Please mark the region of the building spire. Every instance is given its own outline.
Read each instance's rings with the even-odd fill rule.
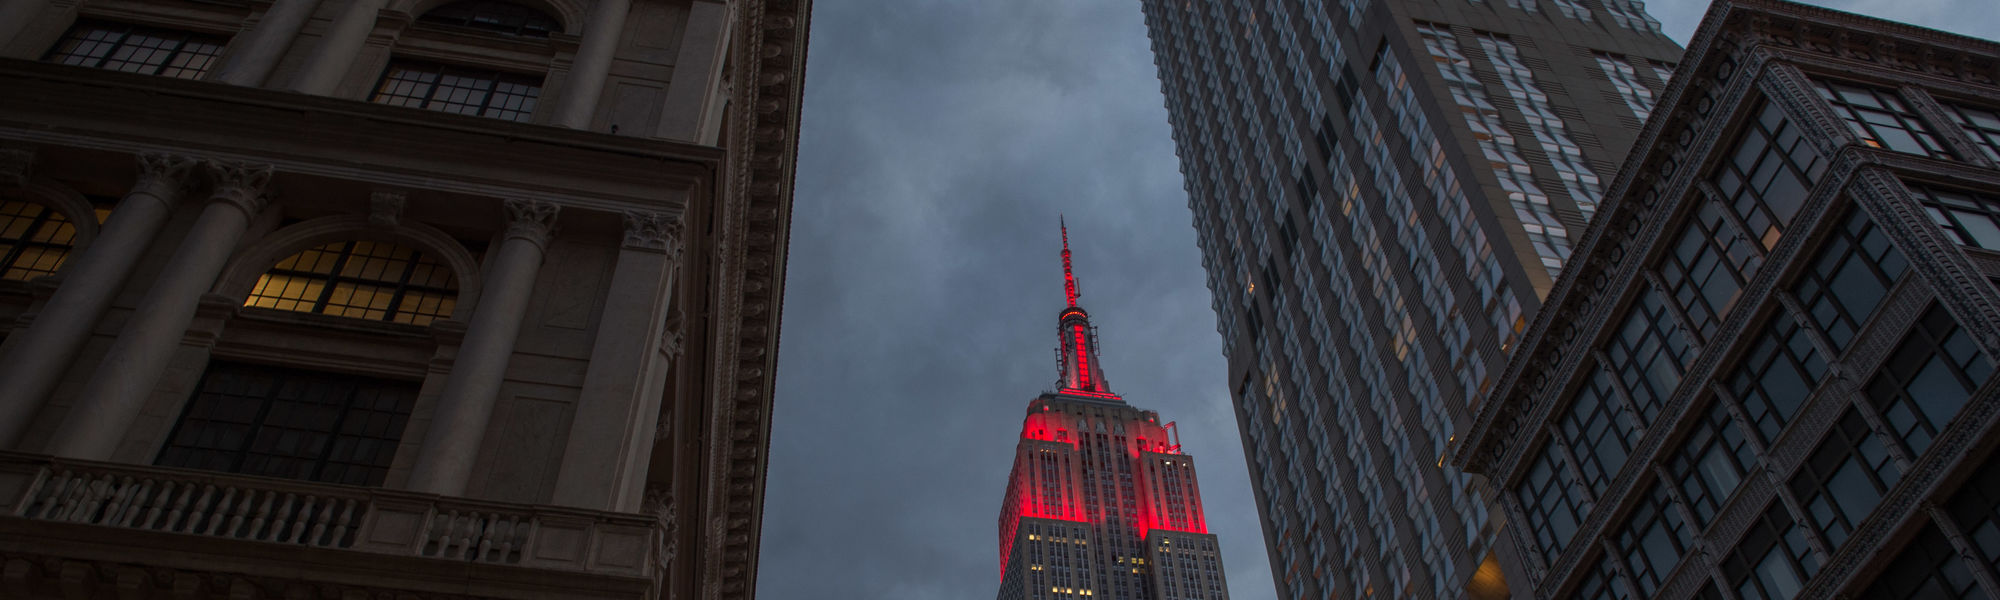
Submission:
[[[1059,317],[1059,350],[1061,358],[1061,371],[1058,385],[1062,393],[1117,399],[1110,391],[1099,364],[1097,342],[1094,329],[1090,326],[1087,313],[1078,306],[1078,297],[1067,238],[1066,223],[1059,217],[1063,245],[1062,254],[1067,305]]]

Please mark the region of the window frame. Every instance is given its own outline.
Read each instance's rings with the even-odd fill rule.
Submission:
[[[1821,102],[1846,124],[1848,129],[1861,144],[1873,148],[1945,160],[1959,159],[1900,91],[1871,84],[1814,75],[1808,77]],[[1883,134],[1889,131],[1897,131],[1917,147],[1907,149],[1894,139]],[[1870,106],[1856,99],[1853,95],[1864,95],[1876,105]]]
[[[1923,456],[1934,440],[1962,411],[1972,394],[1994,376],[1995,368],[1992,358],[1985,355],[1970,336],[1940,304],[1933,303],[1905,331],[1903,337],[1872,372],[1862,388],[1862,394],[1903,446],[1915,457]],[[1947,374],[1962,388],[1961,395],[1952,402],[1949,415],[1932,415],[1927,406],[1944,408],[1935,404],[1936,390],[1920,395],[1930,401],[1921,401],[1909,391],[1940,358]],[[1978,376],[1967,372],[1972,367],[1985,372]]]
[[[1807,523],[1811,524],[1831,547],[1838,549],[1879,505],[1903,474],[1884,441],[1876,438],[1858,409],[1849,407],[1833,424],[1812,451],[1785,482],[1804,511]],[[1841,480],[1860,476],[1870,489],[1864,490],[1843,486]],[[1873,498],[1864,499],[1849,494],[1857,491],[1874,493]]]
[[[77,19],[40,58],[42,62],[180,79],[201,80],[219,64],[218,60],[230,43],[231,36],[200,31],[170,28],[138,23],[85,17]],[[166,56],[157,64],[127,60],[138,50],[166,50]],[[171,48],[127,45],[137,35],[173,42]],[[75,50],[91,43],[109,44],[109,48],[102,55],[76,54]],[[120,63],[146,65],[147,69],[133,70],[107,65],[120,55],[120,50],[131,51],[126,57],[117,59]],[[116,40],[110,41],[78,36],[92,31],[115,32]],[[177,64],[178,59],[189,56],[198,57],[200,66]],[[203,49],[189,50],[190,43],[202,43]],[[169,75],[168,69],[179,71]]]
[[[452,318],[460,296],[457,273],[449,263],[419,246],[387,241],[351,238],[321,243],[287,255],[263,271],[244,299],[244,307],[275,311],[322,315],[330,318],[349,319],[423,327],[436,321]],[[327,312],[342,284],[352,287],[372,287],[377,295],[387,293],[390,298],[380,319]],[[395,280],[362,278],[347,273],[349,264],[356,259],[365,261],[379,259],[385,262],[403,262],[404,266]],[[261,294],[273,275],[320,286],[313,298]],[[283,267],[288,261],[302,261],[315,252],[331,256],[331,262],[324,274],[315,270]],[[405,310],[404,303],[413,293],[435,296],[439,310],[434,312]],[[367,255],[357,253],[357,246],[363,243],[408,251],[407,257]],[[445,285],[414,284],[411,280],[424,267],[431,269],[432,282],[440,271]],[[276,302],[311,303],[308,309],[256,306],[259,298],[268,298]],[[375,309],[357,305],[339,304],[340,308],[352,308],[366,311]],[[403,315],[415,315],[407,321],[399,320]]]
[[[295,368],[216,360],[208,364],[153,458],[152,464],[253,476],[371,487],[382,485],[395,459],[418,401],[422,383]],[[331,423],[317,433],[324,435],[317,457],[291,456],[255,450],[266,431],[305,430],[296,425],[318,422],[313,419],[279,417],[275,423],[270,412],[281,402],[306,405],[296,399],[280,398],[280,388],[293,382],[313,379],[351,383]],[[182,441],[183,434],[202,436],[204,432],[189,433],[190,417],[206,422],[217,420],[195,415],[210,396],[228,395],[210,390],[218,377],[227,374],[242,377],[263,376],[269,379],[261,397],[238,395],[258,402],[250,421],[236,423],[247,427],[234,450],[188,446],[201,440]],[[406,392],[398,406],[391,408],[386,431],[394,436],[355,434],[348,425],[357,408],[358,397],[367,389],[391,389]],[[356,440],[364,438],[387,446],[374,465],[332,459],[343,439]],[[260,454],[279,460],[291,460],[310,463],[306,474],[285,475],[263,470],[245,470],[246,462]],[[213,452],[231,463],[226,469],[189,463],[199,451]],[[344,476],[359,468],[360,480],[330,478],[328,467],[338,464],[347,468],[338,472]],[[191,454],[175,457],[176,450]]]
[[[1805,318],[1833,347],[1835,357],[1843,355],[1873,316],[1890,297],[1891,292],[1909,271],[1910,263],[1883,228],[1858,206],[1853,206],[1838,220],[1827,237],[1822,239],[1789,289],[1805,313]],[[1857,289],[1877,292],[1864,311],[1850,305],[1860,298],[1842,298]],[[1846,277],[1866,275],[1869,280],[1858,287]],[[1858,273],[1848,270],[1857,265],[1864,270]]]
[[[1812,343],[1803,325],[1786,310],[1779,308],[1755,330],[1755,337],[1734,362],[1738,366],[1722,378],[1721,382],[1744,411],[1752,433],[1767,445],[1773,442],[1781,435],[1820,386],[1830,370],[1830,363]],[[1786,411],[1772,391],[1768,378],[1781,360],[1805,385]]]
[[[547,83],[546,74],[537,75],[501,69],[473,67],[397,54],[390,57],[366,99],[370,103],[523,123],[533,123],[536,111],[544,105],[541,101]],[[477,104],[438,98],[439,90],[476,89],[482,96]],[[511,106],[494,104],[495,97],[502,96],[502,85],[526,88],[533,94],[506,92],[506,96],[520,99],[525,103]],[[443,82],[448,76],[485,83],[483,88],[447,87]],[[422,86],[423,93],[414,95],[391,91],[391,85]],[[430,80],[398,78],[400,68],[404,72],[431,76]],[[473,113],[447,109],[454,105],[474,106]],[[442,107],[433,105],[443,101]]]

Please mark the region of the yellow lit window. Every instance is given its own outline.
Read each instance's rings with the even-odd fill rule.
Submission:
[[[15,200],[0,201],[0,279],[23,281],[56,273],[72,248],[76,234],[75,225],[58,212],[43,205]]]
[[[457,287],[452,269],[416,250],[391,243],[368,241],[333,242],[287,257],[262,276],[244,304],[248,306],[426,326],[437,318],[448,317],[455,307]]]

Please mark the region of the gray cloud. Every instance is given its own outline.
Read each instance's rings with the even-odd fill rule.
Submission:
[[[1186,451],[1196,458],[1212,531],[1222,540],[1232,598],[1256,600],[1275,594],[1223,376],[1225,367],[1137,0],[879,0],[820,0],[815,6],[758,591],[766,599],[987,599],[997,590],[999,504],[1025,404],[1055,381],[1055,316],[1062,307],[1056,215],[1067,214],[1085,306],[1101,329],[1108,378],[1129,401],[1179,423]],[[1896,8],[1925,24],[1991,37],[2000,26],[1992,12],[1970,10],[1983,0],[1829,0],[1830,6],[1888,16]],[[1707,4],[1657,0],[1649,6],[1676,39],[1685,40]]]

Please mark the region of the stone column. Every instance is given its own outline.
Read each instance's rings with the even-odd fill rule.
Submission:
[[[718,101],[722,65],[730,39],[730,7],[724,2],[709,0],[695,0],[691,3],[687,24],[675,61],[673,75],[666,92],[656,136],[674,140],[714,145],[715,141],[708,136],[709,115],[721,112]]]
[[[289,89],[302,93],[330,96],[342,80],[365,45],[386,0],[352,0],[351,4],[340,14],[321,38],[312,55],[294,76]]]
[[[15,39],[34,19],[36,15],[53,4],[50,0],[0,0],[0,49],[4,49],[12,43]]]
[[[238,35],[226,59],[213,76],[213,80],[240,86],[260,86],[317,8],[320,0],[276,0],[250,31]]]
[[[251,218],[267,204],[264,193],[273,171],[269,165],[211,161],[205,165],[215,184],[208,202],[117,337],[52,439],[51,454],[94,460],[109,460],[130,425],[135,421],[192,323],[203,294],[209,290],[235,249]]]
[[[437,404],[409,480],[410,490],[462,497],[467,486],[516,343],[559,208],[554,203],[526,200],[505,200],[509,222],[504,238],[487,268],[481,294]]]
[[[625,240],[615,266],[554,492],[553,504],[632,513],[640,508],[663,395],[669,358],[661,349],[675,288],[674,281],[680,253],[680,217],[675,213],[625,212]]]
[[[141,256],[171,214],[184,180],[196,161],[189,157],[145,152],[138,156],[139,174],[137,182],[116,207],[93,241],[68,259],[61,272],[61,283],[43,309],[0,358],[0,449],[14,448],[42,403],[53,390]]]
[[[623,32],[626,17],[629,11],[630,0],[597,0],[589,16],[589,22],[583,33],[583,40],[574,60],[562,95],[558,100],[554,123],[561,126],[579,129],[589,128]]]

